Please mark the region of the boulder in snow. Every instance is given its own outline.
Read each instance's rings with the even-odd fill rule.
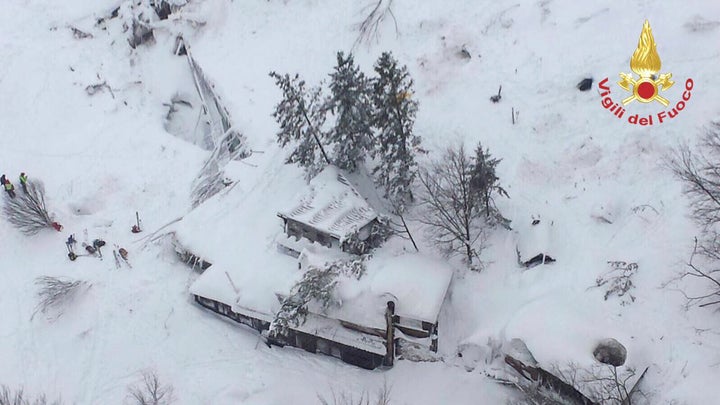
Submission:
[[[627,355],[627,350],[622,344],[615,339],[611,338],[600,341],[593,352],[594,357],[601,363],[608,364],[616,367],[621,366],[625,363]]]
[[[593,79],[594,78],[584,78],[583,80],[578,83],[576,87],[581,91],[587,91],[592,87]]]

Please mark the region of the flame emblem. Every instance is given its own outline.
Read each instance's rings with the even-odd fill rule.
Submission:
[[[633,94],[621,101],[625,105],[635,100],[644,103],[648,103],[656,101],[668,107],[669,100],[659,95],[659,91],[664,91],[670,88],[674,83],[671,73],[657,75],[661,68],[661,62],[648,20],[645,20],[640,36],[637,47],[632,56],[630,63],[630,69],[640,77],[636,80],[632,74],[620,73],[621,81],[617,83],[625,90]]]

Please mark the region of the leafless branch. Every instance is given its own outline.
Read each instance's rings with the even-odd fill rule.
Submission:
[[[687,293],[688,285],[680,287],[680,291],[687,300],[686,306],[710,307],[720,304],[720,268],[716,267],[720,260],[720,122],[713,122],[706,131],[696,151],[692,150],[688,145],[681,145],[675,153],[666,162],[667,166],[684,185],[686,195],[691,199],[691,213],[696,222],[702,227],[703,233],[701,239],[696,238],[691,256],[684,270],[668,283],[680,281],[688,282],[692,279],[697,279],[702,285],[698,293]],[[698,254],[710,260],[702,265],[696,264],[695,258]]]
[[[396,35],[399,35],[398,23],[391,8],[393,0],[378,0],[373,6],[372,2],[363,9],[370,11],[364,20],[354,27],[359,30],[359,34],[353,45],[353,49],[356,49],[361,43],[369,43],[370,41],[379,39],[379,27],[388,15],[391,17],[394,23],[395,31]]]
[[[689,307],[697,305],[699,307],[706,307],[720,304],[720,268],[714,268],[710,270],[704,269],[694,262],[700,248],[699,243],[696,237],[693,250],[686,266],[686,270],[682,272],[672,281],[681,281],[685,279],[700,279],[702,282],[702,292],[693,294],[687,294],[684,287],[679,290],[687,300],[686,306]]]
[[[13,199],[7,196],[3,210],[6,219],[23,233],[27,235],[33,235],[46,228],[52,228],[53,221],[48,213],[45,201],[45,192],[43,184],[38,181],[28,181],[26,188],[27,192],[16,190],[16,195]]]
[[[62,279],[57,277],[43,276],[35,279],[35,285],[41,287],[37,293],[39,302],[32,316],[33,318],[37,312],[47,313],[50,309],[54,309],[58,311],[57,317],[61,315],[66,305],[73,301],[81,287],[89,288],[91,284],[81,280]]]

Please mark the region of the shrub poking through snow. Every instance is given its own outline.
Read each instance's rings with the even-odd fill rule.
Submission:
[[[14,391],[7,386],[3,385],[0,388],[0,405],[61,405],[60,400],[49,401],[44,394],[36,398],[32,399],[26,395],[23,389],[19,389]]]
[[[172,385],[166,385],[161,383],[156,372],[152,371],[145,371],[142,375],[142,381],[135,385],[128,388],[132,404],[137,405],[169,405],[175,401],[173,395],[174,389]]]
[[[45,191],[42,182],[36,181],[27,181],[27,193],[23,192],[18,192],[15,198],[6,198],[3,211],[6,219],[23,233],[27,235],[33,235],[46,228],[53,229],[53,221],[48,212],[45,202]]]
[[[603,365],[595,364],[588,368],[584,368],[574,363],[570,363],[563,367],[557,366],[553,367],[553,373],[569,384],[575,387],[598,405],[610,405],[627,404],[632,405],[631,399],[637,396],[642,396],[630,383],[636,375],[636,370],[631,367],[627,367],[619,371],[618,368],[611,365]]]
[[[596,280],[596,287],[606,286],[606,291],[604,297],[605,301],[612,296],[620,297],[622,305],[626,305],[635,301],[635,297],[628,292],[635,288],[632,278],[638,269],[637,263],[629,263],[622,261],[607,261],[611,269],[600,276]]]
[[[372,397],[367,391],[362,391],[358,397],[349,392],[345,391],[339,393],[334,390],[331,390],[331,396],[327,398],[319,394],[317,395],[321,405],[390,405],[390,399],[391,389],[385,381],[382,388],[378,389],[374,399]]]
[[[92,285],[84,281],[59,278],[58,277],[42,276],[35,279],[35,284],[40,288],[37,293],[39,301],[33,316],[39,311],[46,314],[52,310],[57,311],[57,318],[64,312],[65,307],[75,299],[78,293],[86,290]]]

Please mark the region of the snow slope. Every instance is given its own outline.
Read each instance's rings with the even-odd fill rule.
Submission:
[[[512,199],[499,202],[513,222],[529,221],[532,214],[554,219],[554,264],[523,271],[517,267],[513,232],[496,232],[483,256],[488,265],[480,275],[457,271],[441,316],[440,347],[445,363],[399,362],[392,370],[367,372],[330,358],[292,349],[266,348],[252,331],[226,322],[192,304],[187,290],[194,278],[163,241],[149,243],[149,233],[190,211],[189,187],[208,153],[163,131],[164,104],[176,93],[192,91],[185,59],[171,55],[175,32],[182,32],[253,149],[263,151],[227,169],[238,185],[200,207],[193,217],[238,218],[238,234],[215,233],[200,221],[182,223],[219,256],[230,254],[233,245],[270,247],[272,240],[251,240],[253,226],[270,235],[279,224],[274,212],[305,187],[300,169],[284,165],[273,135],[277,128],[270,114],[280,95],[267,72],[298,72],[312,84],[327,78],[338,50],[350,50],[357,34],[353,27],[365,16],[364,4],[346,1],[310,0],[271,2],[193,1],[183,18],[208,22],[198,27],[179,21],[162,24],[153,46],[131,51],[117,19],[101,29],[93,24],[118,4],[116,0],[62,2],[6,0],[0,18],[0,170],[14,180],[21,170],[46,183],[49,206],[66,229],[26,238],[0,219],[0,320],[0,382],[79,404],[126,403],[127,386],[137,382],[143,369],[153,369],[174,386],[178,404],[243,404],[317,403],[317,392],[326,395],[332,390],[373,391],[387,379],[395,404],[502,403],[509,393],[477,372],[466,372],[454,357],[459,344],[522,337],[541,364],[592,363],[592,343],[613,336],[628,347],[628,365],[651,368],[646,379],[657,389],[655,403],[709,404],[716,401],[713,382],[718,378],[720,320],[711,311],[684,310],[682,294],[660,286],[681,269],[698,229],[690,220],[680,185],[661,167],[662,158],[680,141],[694,142],[705,124],[717,117],[720,48],[719,3],[706,1],[553,2],[393,1],[397,32],[391,19],[382,24],[379,41],[357,47],[356,58],[367,73],[381,52],[389,49],[412,73],[420,108],[415,129],[434,159],[449,142],[482,143],[501,159],[500,176]],[[617,73],[627,71],[643,20],[650,19],[664,68],[678,81],[666,97],[678,101],[685,77],[695,80],[691,99],[678,117],[660,126],[637,127],[615,118],[601,106],[597,89],[581,94],[573,86],[586,75],[610,79],[613,100],[621,99]],[[86,279],[93,286],[57,320],[34,314],[34,279],[42,274]],[[591,287],[610,259],[639,263],[634,303],[624,306]],[[73,231],[81,242],[86,228],[90,240],[102,236],[108,243],[105,260],[88,257],[68,262],[62,241]],[[116,269],[109,250],[114,244],[128,248],[133,269]],[[136,210],[141,213],[145,234],[130,234]],[[89,96],[84,88],[104,81],[113,89]],[[92,39],[74,39],[69,24],[93,35]],[[503,99],[496,105],[487,100],[501,83]],[[658,105],[633,105],[634,112],[650,114]],[[468,60],[457,56],[463,45],[473,57]],[[395,240],[387,249],[412,248]],[[423,253],[437,253],[421,239]],[[511,108],[520,113],[512,125]],[[418,237],[423,230],[411,220]],[[613,223],[597,222],[598,215]]]

